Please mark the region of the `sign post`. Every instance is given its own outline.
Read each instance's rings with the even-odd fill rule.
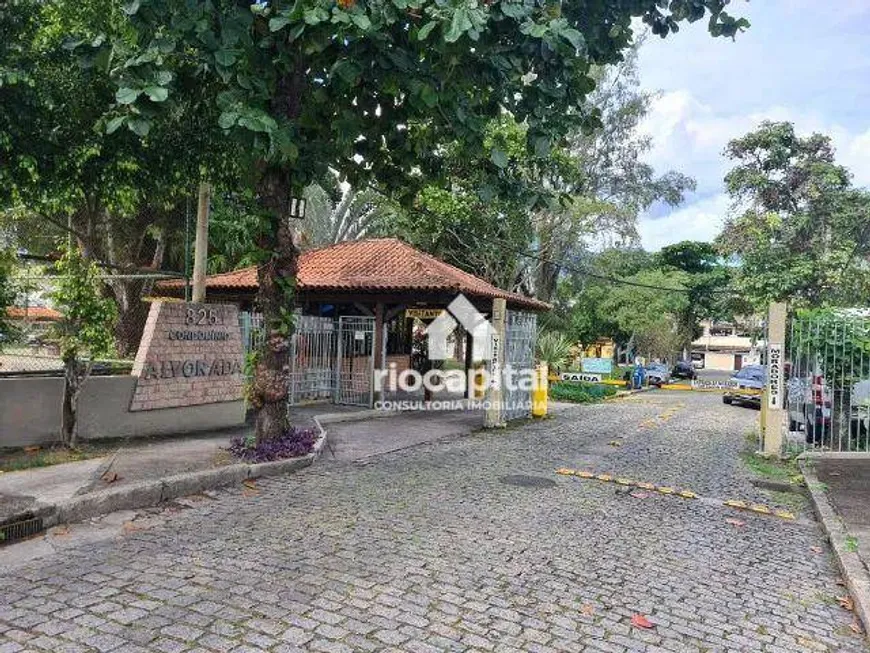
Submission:
[[[769,309],[767,343],[767,383],[763,399],[765,406],[763,413],[763,450],[765,455],[772,456],[777,456],[781,455],[782,446],[784,415],[783,404],[784,382],[784,357],[787,311],[786,303],[771,303]]]
[[[502,408],[502,376],[504,360],[506,301],[497,297],[493,302],[493,307],[491,323],[493,330],[491,337],[491,352],[488,365],[489,371],[489,384],[486,394],[487,407],[485,413],[485,428],[492,428],[505,426],[504,414]]]

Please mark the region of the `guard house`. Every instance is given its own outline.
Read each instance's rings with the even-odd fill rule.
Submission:
[[[551,307],[539,300],[501,289],[392,237],[345,242],[303,252],[299,261],[297,307],[299,314],[293,345],[291,379],[291,404],[320,399],[355,405],[370,405],[374,402],[373,370],[394,367],[398,371],[423,365],[428,359],[424,331],[460,293],[484,316],[490,317],[494,298],[503,298],[507,304],[505,354],[507,363],[532,365],[538,313]],[[255,267],[207,277],[207,301],[235,303],[242,309],[242,326],[252,347],[258,336],[259,317],[256,313],[255,298],[258,287]],[[460,329],[450,335],[450,346],[455,355],[444,364],[468,370],[473,366],[471,336]],[[159,294],[181,296],[184,286],[174,281],[160,284]]]

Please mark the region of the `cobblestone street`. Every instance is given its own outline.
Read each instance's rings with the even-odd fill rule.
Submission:
[[[545,422],[472,435],[369,458],[364,464],[323,459],[307,471],[258,483],[256,489],[235,487],[170,515],[161,523],[100,544],[70,548],[65,554],[0,572],[0,653],[23,651],[321,651],[327,653],[370,651],[691,651],[866,651],[863,638],[850,629],[854,617],[837,603],[844,593],[820,530],[806,508],[797,522],[742,513],[709,503],[653,494],[637,498],[615,485],[553,474],[559,466],[608,472],[644,481],[687,488],[706,496],[761,501],[773,505],[783,500],[755,488],[739,458],[758,412],[724,405],[718,395],[656,392],[610,403],[566,409]],[[638,629],[630,620],[635,613],[646,615],[655,627]]]

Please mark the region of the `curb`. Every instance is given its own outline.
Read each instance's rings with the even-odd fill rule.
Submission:
[[[865,638],[870,639],[868,631],[870,624],[870,575],[856,551],[850,551],[846,544],[848,533],[842,521],[835,511],[811,466],[800,460],[799,465],[806,480],[806,484],[817,516],[822,525],[834,552],[834,556],[840,569],[854,604],[854,611],[864,628]]]
[[[319,457],[326,444],[327,433],[316,416],[314,420],[320,434],[310,454],[297,458],[261,463],[238,463],[212,469],[184,473],[153,480],[143,481],[120,487],[74,496],[54,504],[39,504],[29,512],[42,518],[44,529],[63,523],[78,522],[119,510],[131,510],[156,506],[163,502],[184,496],[239,483],[248,479],[264,478],[297,471],[313,464]]]

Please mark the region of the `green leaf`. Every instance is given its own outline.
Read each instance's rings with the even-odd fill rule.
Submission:
[[[349,84],[354,84],[361,74],[362,68],[355,62],[348,59],[341,59],[334,64],[331,71],[333,75],[336,75]]]
[[[236,123],[240,115],[236,112],[229,111],[221,114],[218,121],[219,125],[222,129],[229,129],[233,127]]]
[[[136,134],[141,137],[147,136],[150,130],[151,122],[148,120],[140,118],[136,118],[128,121],[128,128]]]
[[[420,97],[427,106],[431,108],[436,106],[438,102],[438,96],[434,88],[428,84],[424,84],[420,89]]]
[[[164,102],[168,98],[169,92],[167,88],[159,86],[150,86],[146,87],[144,91],[152,101],[157,102]]]
[[[417,41],[424,41],[432,31],[438,24],[438,21],[431,21],[421,27],[417,33]]]
[[[351,13],[351,19],[356,26],[363,31],[367,31],[371,29],[372,25],[371,21],[368,16],[364,13]]]
[[[516,19],[522,18],[529,14],[529,10],[525,7],[523,2],[500,2],[499,7],[504,15],[511,18]]]
[[[314,7],[305,10],[303,14],[303,19],[307,24],[314,25],[324,22],[329,19],[329,15],[322,7]]]
[[[572,44],[577,51],[582,51],[585,47],[585,40],[581,32],[571,27],[562,30],[561,35]]]
[[[499,168],[504,169],[508,164],[508,157],[505,152],[497,148],[493,148],[490,153],[490,158],[493,163]]]
[[[290,16],[281,14],[274,17],[269,20],[269,28],[271,32],[276,32],[282,29],[291,22]]]
[[[172,79],[172,73],[166,70],[162,70],[157,72],[155,76],[155,80],[159,86],[164,86],[170,83]]]
[[[134,103],[139,96],[141,91],[127,87],[121,87],[116,92],[115,98],[118,103],[124,105],[128,105]]]
[[[227,50],[219,50],[215,52],[215,59],[217,63],[223,66],[227,67],[232,66],[235,62],[237,57],[235,53],[231,51]]]
[[[125,14],[130,16],[135,15],[139,11],[140,5],[140,0],[132,0],[123,5],[122,9]]]
[[[460,7],[455,10],[449,29],[445,35],[445,41],[450,42],[455,42],[467,31],[472,28],[472,24],[468,14],[468,9],[464,7]]]
[[[108,121],[106,128],[106,133],[111,134],[115,132],[127,119],[127,116],[118,116]]]

